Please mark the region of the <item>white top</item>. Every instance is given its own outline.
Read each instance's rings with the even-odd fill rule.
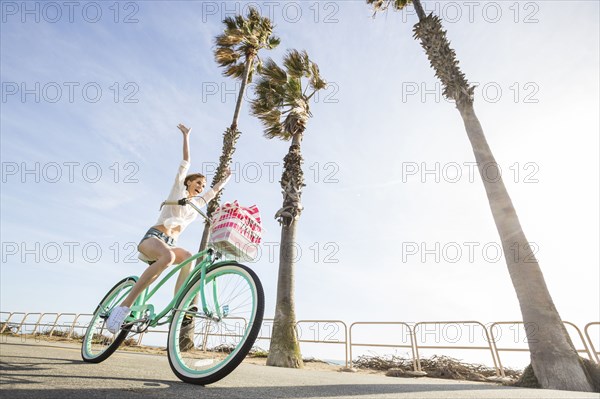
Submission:
[[[155,225],[164,225],[166,228],[171,229],[180,226],[180,233],[193,221],[195,220],[198,214],[191,206],[187,205],[183,206],[179,205],[166,205],[163,206],[159,217]],[[185,186],[184,181],[190,166],[190,161],[183,160],[180,164],[176,178],[168,197],[166,201],[177,201],[183,198],[187,198],[189,194]],[[216,195],[229,180],[229,177],[208,190],[201,196],[192,197],[192,202],[200,208],[206,206]]]

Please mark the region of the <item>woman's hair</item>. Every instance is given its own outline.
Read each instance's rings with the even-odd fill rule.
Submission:
[[[194,173],[196,174],[191,174],[187,176],[184,180],[184,184],[187,189],[188,185],[189,182],[197,179],[200,178],[206,181],[206,177],[204,175],[199,173]]]

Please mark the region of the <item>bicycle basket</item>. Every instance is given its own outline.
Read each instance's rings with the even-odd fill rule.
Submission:
[[[211,229],[210,242],[213,247],[223,254],[246,261],[250,261],[256,258],[258,251],[258,246],[261,241],[262,233],[261,222],[257,206],[246,207],[242,207],[235,201],[232,203],[225,203],[214,212],[211,219]]]

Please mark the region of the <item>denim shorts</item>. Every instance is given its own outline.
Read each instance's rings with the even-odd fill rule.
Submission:
[[[146,239],[152,237],[158,238],[160,240],[164,242],[169,246],[171,247],[175,247],[176,241],[174,238],[167,235],[161,231],[157,229],[152,227],[146,233],[142,239],[139,244],[140,244]]]

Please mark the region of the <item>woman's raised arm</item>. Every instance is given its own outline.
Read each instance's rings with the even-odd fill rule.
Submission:
[[[177,126],[182,133],[183,135],[183,158],[184,160],[189,162],[190,160],[189,139],[189,135],[192,129],[187,127],[182,124],[180,124]]]

